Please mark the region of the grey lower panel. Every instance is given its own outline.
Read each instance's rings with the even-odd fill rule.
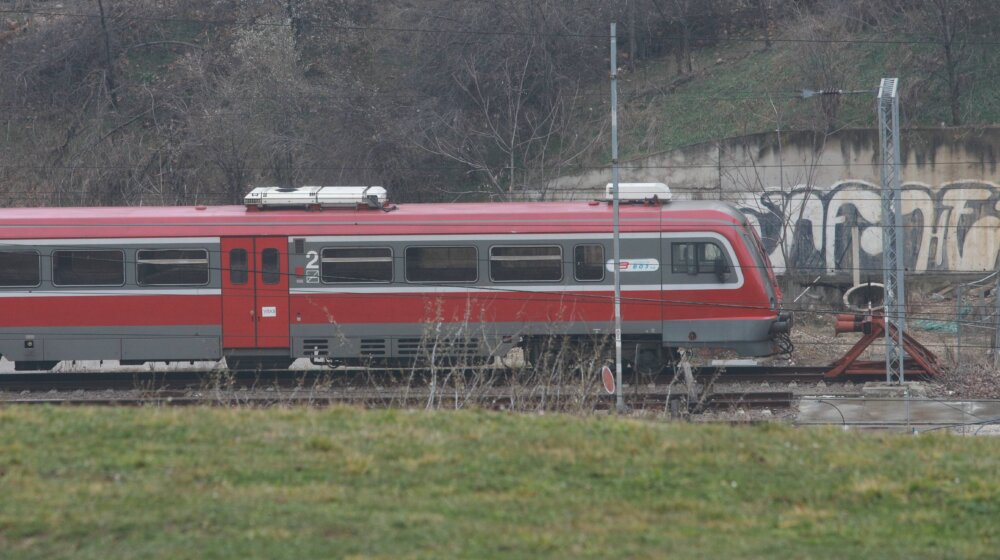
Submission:
[[[548,323],[413,324],[381,323],[350,325],[315,324],[291,326],[292,356],[317,358],[392,357],[413,357],[430,353],[484,356],[503,354],[523,336],[553,335],[597,336],[610,334],[613,326],[607,322],[554,322]],[[221,326],[198,326],[162,327],[105,327],[0,329],[0,353],[15,361],[91,359],[126,360],[209,360],[222,358]],[[745,355],[763,355],[773,352],[769,331],[773,320],[706,320],[702,321],[623,321],[623,336],[661,335],[663,346],[689,347],[706,346],[732,349]]]
[[[705,347],[731,349],[745,356],[762,356],[771,354],[776,350],[769,330],[776,319],[766,319],[762,320],[708,320],[686,321],[663,321],[663,345],[675,347]]]
[[[432,353],[440,355],[492,356],[503,355],[524,336],[606,336],[613,333],[613,325],[609,322],[569,322],[555,321],[551,323],[520,323],[510,322],[463,324],[447,323],[439,325],[384,323],[350,324],[294,324],[291,329],[293,356],[317,358],[353,358],[358,357],[383,358],[401,358],[427,356]],[[659,321],[624,321],[622,327],[627,336],[642,335],[660,337],[662,325]]]
[[[680,345],[687,343],[749,342],[766,340],[770,338],[770,327],[775,322],[774,318],[764,320],[723,320],[663,321],[663,339],[665,343],[674,343]]]
[[[612,334],[614,325],[610,322],[564,322],[556,320],[549,323],[488,322],[463,324],[452,323],[434,324],[375,323],[355,324],[292,324],[290,335],[294,338],[348,338],[365,337],[377,338],[422,337],[426,338],[463,336],[468,337],[522,336],[535,335],[564,335]],[[628,334],[661,334],[662,326],[660,321],[623,321],[623,331]]]
[[[325,337],[321,334],[304,337],[292,336],[292,352],[294,356],[316,359],[332,358],[336,359],[359,358],[381,359],[386,358],[408,358],[427,357],[432,355],[456,357],[461,356],[487,356],[504,354],[518,341],[519,337],[499,335],[485,335],[481,333],[473,335],[454,335],[424,336],[420,334],[397,336],[386,336],[382,335]]]
[[[122,338],[73,338],[71,339],[47,339],[45,345],[44,360],[86,360],[119,359],[121,355]]]
[[[167,360],[213,360],[221,358],[221,326],[192,326],[150,327],[62,327],[56,328],[0,329],[0,354],[13,361],[104,360],[135,360],[144,361]]]
[[[122,359],[131,360],[175,360],[179,357],[189,360],[194,359],[217,359],[221,356],[220,337],[163,337],[161,338],[128,338],[122,339]]]
[[[474,355],[485,356],[503,354],[523,336],[551,335],[598,336],[612,334],[612,324],[605,322],[557,322],[550,323],[485,323],[473,325],[445,324],[440,325],[381,323],[357,324],[325,324],[293,325],[291,331],[293,356],[318,358],[391,357],[411,357],[430,353]],[[765,355],[774,352],[769,330],[773,320],[707,320],[703,321],[623,321],[624,337],[656,336],[661,338],[664,347],[711,347],[732,349],[744,355]]]

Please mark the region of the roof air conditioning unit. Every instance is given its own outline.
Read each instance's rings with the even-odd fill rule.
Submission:
[[[671,193],[669,187],[663,183],[623,183],[619,182],[619,200],[626,203],[649,202],[658,201],[662,203],[667,202],[671,200]],[[606,184],[605,200],[609,202],[613,201],[613,191],[614,187],[613,183]]]
[[[353,208],[365,206],[372,208],[383,208],[387,199],[386,189],[379,186],[305,186],[301,187],[257,187],[245,196],[244,203],[247,207],[262,209],[285,208],[319,208],[348,207]]]

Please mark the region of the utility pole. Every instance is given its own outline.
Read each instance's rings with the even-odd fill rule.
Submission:
[[[883,78],[880,83],[877,99],[880,145],[882,161],[881,172],[882,229],[886,334],[886,380],[888,384],[903,384],[905,380],[904,365],[905,297],[905,277],[904,270],[905,260],[899,163],[900,159],[899,132],[898,82],[898,78]]]
[[[885,319],[886,325],[886,378],[888,384],[903,384],[905,380],[904,363],[904,344],[906,306],[905,291],[905,269],[904,232],[902,222],[899,131],[898,78],[883,78],[877,91],[876,111],[878,116],[881,157],[881,196]],[[867,93],[871,90],[820,90],[802,89],[799,96],[804,99],[819,95],[838,95]],[[856,257],[853,267],[860,267]],[[853,240],[852,245],[857,246],[857,241]]]
[[[620,255],[619,187],[618,137],[617,132],[618,123],[617,114],[617,73],[616,24],[611,22],[610,28],[611,130],[612,156],[613,210],[614,308],[615,373],[615,380],[616,408],[619,413],[625,412],[622,384],[622,341],[621,308]]]

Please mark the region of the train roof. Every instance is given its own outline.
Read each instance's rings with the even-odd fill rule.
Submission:
[[[403,203],[384,209],[350,208],[258,210],[240,206],[216,206],[60,207],[0,209],[0,239],[220,236],[315,235],[371,235],[430,234],[604,232],[612,229],[612,206],[604,202],[571,202],[451,203]],[[662,205],[621,205],[621,231],[653,231],[712,226],[746,225],[746,217],[728,203],[716,201],[675,201]]]

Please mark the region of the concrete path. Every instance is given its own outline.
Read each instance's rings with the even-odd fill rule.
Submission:
[[[922,397],[906,399],[898,398],[885,399],[850,397],[803,397],[799,402],[799,411],[795,422],[800,425],[841,425],[853,428],[879,428],[909,431],[926,431],[930,429],[949,429],[960,433],[1000,435],[1000,400],[971,400],[965,401],[943,400]]]

